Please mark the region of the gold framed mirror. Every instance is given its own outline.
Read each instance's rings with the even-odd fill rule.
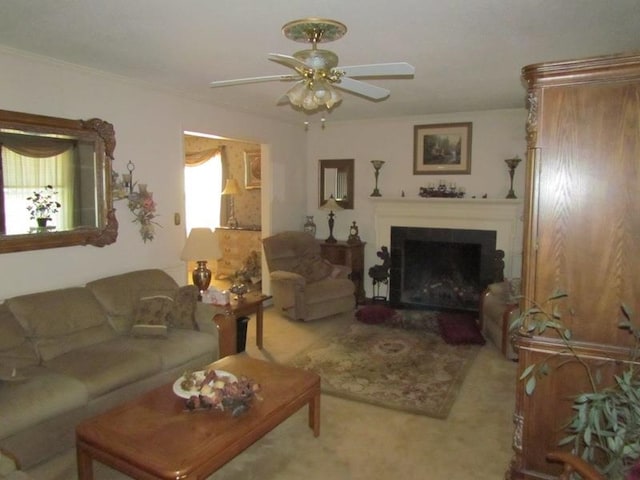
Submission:
[[[323,205],[332,195],[336,201],[344,209],[354,209],[354,159],[325,159],[319,161],[319,175],[320,179],[319,188],[319,207]]]
[[[0,194],[0,253],[4,253],[79,245],[104,246],[116,242],[118,226],[113,207],[111,188],[111,176],[115,137],[113,125],[101,119],[76,120],[0,110]],[[57,208],[45,212],[52,224],[36,223],[38,210],[43,209],[41,199],[46,196]]]

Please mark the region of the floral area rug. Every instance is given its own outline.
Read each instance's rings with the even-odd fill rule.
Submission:
[[[467,371],[481,347],[477,345],[449,345],[439,336],[437,312],[421,312],[419,319],[409,318],[402,322],[376,324],[350,323],[344,331],[321,340],[294,357],[288,364],[316,372],[322,377],[322,392],[332,395],[385,407],[438,418],[447,418]]]

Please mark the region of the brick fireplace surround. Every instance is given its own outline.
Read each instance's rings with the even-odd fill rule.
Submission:
[[[520,278],[522,262],[523,202],[517,199],[459,199],[388,197],[370,198],[374,206],[374,214],[376,246],[390,246],[391,226],[483,230],[496,231],[496,248],[505,252],[505,266],[504,273],[506,278]]]

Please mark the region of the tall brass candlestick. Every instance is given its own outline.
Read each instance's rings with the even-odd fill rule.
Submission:
[[[381,160],[372,160],[371,162],[375,170],[375,186],[374,190],[370,196],[375,197],[379,197],[382,195],[381,194],[378,188],[378,183],[379,171],[385,162]]]
[[[510,181],[510,188],[508,193],[506,197],[508,199],[513,199],[517,198],[514,191],[513,186],[514,172],[521,160],[518,156],[514,158],[504,160],[509,169]]]

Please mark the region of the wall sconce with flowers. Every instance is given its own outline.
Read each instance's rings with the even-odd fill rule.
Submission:
[[[157,216],[156,211],[156,204],[153,198],[153,194],[147,190],[147,185],[135,182],[133,178],[133,173],[136,165],[129,161],[126,166],[129,173],[120,175],[116,172],[112,170],[112,182],[113,200],[117,200],[128,199],[128,207],[135,217],[133,223],[140,223],[140,235],[145,243],[154,239],[156,225],[161,226],[154,220]],[[136,184],[138,190],[135,191]]]

